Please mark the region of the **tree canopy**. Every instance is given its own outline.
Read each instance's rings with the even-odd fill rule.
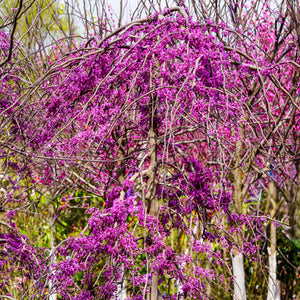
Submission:
[[[11,19],[13,27],[0,35],[1,62],[0,109],[1,160],[0,267],[2,297],[10,299],[217,299],[233,296],[237,300],[252,299],[260,295],[261,299],[290,299],[299,292],[299,208],[300,194],[299,47],[297,35],[299,24],[294,6],[283,0],[278,10],[273,10],[269,1],[245,3],[229,2],[223,11],[219,6],[199,10],[190,3],[162,9],[130,22],[112,29],[108,18],[99,27],[86,25],[87,38],[78,43],[78,37],[66,37],[67,29],[63,39],[53,37],[55,43],[48,48],[38,47],[36,58],[15,36],[19,15],[26,8],[20,0],[18,12],[3,20],[3,29]]]

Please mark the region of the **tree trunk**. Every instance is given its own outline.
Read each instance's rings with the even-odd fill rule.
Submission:
[[[271,221],[270,228],[270,246],[268,247],[269,263],[269,270],[268,287],[268,291],[267,300],[280,300],[280,290],[278,281],[276,277],[276,269],[277,265],[276,256],[276,226],[273,221],[272,223]],[[272,219],[274,218],[277,210],[277,192],[275,184],[272,180],[269,184],[269,195],[270,201],[269,201],[272,206],[271,213],[270,215]]]
[[[295,238],[300,238],[300,217],[298,217],[300,213],[300,155],[297,160],[296,166],[297,174],[298,184],[296,192],[296,202],[295,204],[296,208],[294,214],[294,219],[296,219],[296,221],[294,223],[292,228],[293,232],[292,233]],[[299,141],[300,143],[300,139],[299,137]],[[296,215],[296,218],[295,217]]]
[[[126,283],[124,271],[124,266],[122,270],[122,275],[119,282],[117,286],[117,292],[116,296],[117,295],[116,299],[121,300],[125,300],[127,296],[126,293]]]
[[[50,274],[54,274],[55,271],[54,270],[53,266],[56,262],[57,256],[56,258],[55,249],[55,239],[56,235],[54,213],[54,206],[52,205],[50,205],[49,212],[50,219],[49,220],[49,224],[51,232],[51,238],[50,245],[51,249],[50,258],[51,262],[50,267]],[[49,292],[49,300],[57,300],[57,296],[56,289],[51,278],[49,278],[49,284],[48,282]]]
[[[233,252],[232,260],[234,281],[234,295],[233,300],[246,300],[245,272],[244,271],[244,257],[240,250],[243,246],[243,229],[241,228],[237,236],[237,240],[238,246],[236,246]],[[242,177],[243,175],[242,170],[239,164],[241,159],[242,151],[242,141],[237,141],[236,156],[235,170],[233,171],[235,188],[234,186],[234,212],[239,215],[243,213],[242,184]]]
[[[157,185],[156,180],[157,164],[158,166],[157,157],[157,149],[156,144],[157,134],[152,127],[149,131],[149,150],[150,164],[148,169],[148,173],[147,188],[146,198],[149,204],[150,210],[150,214],[156,218],[157,218],[159,210],[159,205],[158,200],[156,195]],[[150,300],[158,300],[158,275],[152,272],[151,289],[151,293]],[[155,257],[152,258],[155,259]]]
[[[234,300],[246,300],[246,292],[245,281],[244,262],[244,258],[242,253],[237,251],[235,255],[233,255],[232,262],[233,267],[234,283]]]

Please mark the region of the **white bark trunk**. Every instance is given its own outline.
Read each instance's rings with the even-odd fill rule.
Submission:
[[[234,281],[234,293],[233,300],[246,300],[245,274],[244,267],[244,260],[243,253],[239,252],[238,248],[243,248],[243,238],[244,226],[243,226],[237,237],[238,246],[235,246],[233,253],[232,260],[233,271]],[[242,137],[244,136],[243,129],[241,129],[241,140],[237,142],[236,148],[235,161],[235,169],[233,170],[234,180],[234,213],[239,215],[243,213],[243,185],[244,187],[243,178],[243,172],[240,163],[242,159],[243,150],[243,146]]]
[[[127,288],[123,287],[120,295],[119,300],[125,300],[126,298],[126,289]]]
[[[53,266],[56,262],[57,258],[55,252],[55,237],[56,233],[55,226],[54,211],[54,207],[52,206],[51,205],[49,209],[50,215],[49,223],[51,231],[51,240],[50,245],[51,249],[50,258],[50,274],[54,274],[55,272]],[[53,282],[51,278],[49,278],[48,289],[49,287],[49,300],[57,300],[57,296],[56,289]]]
[[[56,294],[52,294],[49,296],[49,300],[57,300],[57,295]],[[50,284],[49,285],[50,287]]]
[[[269,261],[269,272],[268,291],[267,300],[280,300],[280,290],[278,281],[276,278],[276,268],[277,264],[276,257],[276,252],[272,253],[271,254],[271,249],[272,248],[268,247]]]
[[[117,295],[116,299],[121,300],[125,300],[126,298],[126,288],[125,283],[126,285],[124,274],[124,268],[122,271],[122,275],[119,282],[117,286]]]
[[[269,257],[269,270],[268,287],[268,291],[267,300],[280,300],[280,291],[279,284],[276,277],[277,260],[276,259],[276,226],[273,221],[270,225],[270,246],[267,248]],[[272,205],[271,213],[270,213],[272,220],[275,216],[278,208],[277,201],[277,189],[275,184],[272,180],[269,184],[269,196],[270,202]]]
[[[182,287],[182,285],[178,279],[176,284],[177,286],[177,299],[179,299],[179,294],[180,296],[183,292]]]
[[[243,255],[243,254],[239,252],[234,256],[232,258],[233,271],[234,281],[234,295],[233,299],[236,300],[246,300],[246,296],[245,277]]]
[[[48,285],[49,289],[49,300],[57,300],[57,297],[56,290],[53,283],[52,279],[50,277]],[[50,271],[53,275],[54,273],[54,271],[52,267],[53,265],[56,261],[56,256],[54,252],[55,251],[54,248],[53,242],[51,242],[51,264]]]

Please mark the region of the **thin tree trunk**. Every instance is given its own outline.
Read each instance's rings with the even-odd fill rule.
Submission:
[[[56,262],[55,245],[56,230],[55,229],[54,209],[54,205],[50,205],[49,212],[50,217],[49,222],[51,233],[51,240],[50,244],[51,250],[50,258],[51,262],[50,267],[50,273],[53,274],[55,273],[53,266]],[[49,290],[49,300],[57,300],[57,296],[56,289],[51,278],[49,278],[49,284],[48,282]]]
[[[152,127],[149,131],[149,150],[150,164],[148,170],[147,190],[146,197],[148,201],[150,208],[150,214],[156,218],[157,218],[159,210],[159,205],[158,200],[156,194],[157,187],[156,180],[157,164],[158,166],[157,157],[156,144],[157,134]],[[158,300],[158,275],[153,273],[152,272],[151,289],[151,293],[150,300]]]
[[[245,282],[244,261],[244,257],[242,253],[237,251],[235,255],[233,255],[232,261],[234,280],[234,300],[246,300],[246,291]]]
[[[267,300],[280,300],[280,290],[278,281],[276,277],[277,260],[276,259],[276,226],[273,221],[272,223],[271,221],[270,228],[270,247],[268,247],[269,263],[269,270],[268,287],[268,291]],[[274,218],[277,210],[277,192],[275,184],[272,180],[269,184],[269,193],[270,203],[272,206],[271,215],[270,213],[271,218]]]
[[[244,269],[244,258],[243,253],[241,253],[239,249],[242,249],[243,243],[243,230],[241,227],[241,232],[238,233],[237,240],[238,245],[233,251],[232,261],[234,281],[234,295],[233,300],[246,300],[245,272]],[[239,165],[241,159],[242,151],[242,142],[238,140],[236,151],[236,160],[234,174],[234,185],[235,183],[234,192],[234,212],[238,214],[243,214],[242,183],[242,175],[243,175],[241,167]]]
[[[124,143],[124,139],[121,137],[122,138],[118,138],[119,152],[119,158],[118,167],[119,167],[117,171],[118,181],[121,186],[124,183],[126,170],[124,166],[124,161],[123,163],[124,157],[123,149]],[[122,266],[121,277],[117,285],[117,289],[116,296],[114,299],[119,300],[125,300],[127,296],[126,281],[125,272],[125,268],[126,267]]]
[[[298,157],[298,160],[296,166],[297,171],[298,183],[296,201],[296,206],[295,215],[298,216],[299,216],[300,212],[300,157]],[[294,227],[294,235],[296,238],[300,238],[300,217],[295,218],[297,219],[296,223]],[[299,139],[300,141],[300,138]]]
[[[117,295],[116,299],[121,300],[125,300],[127,296],[126,293],[126,284],[124,268],[122,270],[122,275],[119,282],[117,286]]]

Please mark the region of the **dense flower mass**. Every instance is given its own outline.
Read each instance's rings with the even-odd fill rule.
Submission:
[[[64,54],[54,49],[51,65],[31,85],[24,88],[22,68],[10,62],[1,68],[0,102],[1,132],[1,164],[5,162],[7,172],[1,176],[3,197],[0,208],[6,215],[1,224],[5,230],[0,235],[0,289],[8,285],[10,273],[21,279],[18,289],[26,289],[30,299],[83,299],[158,299],[157,292],[165,299],[206,299],[211,284],[222,285],[229,282],[239,283],[235,275],[235,258],[242,254],[249,263],[258,261],[265,247],[266,233],[272,225],[265,221],[276,216],[264,218],[262,205],[268,208],[262,187],[272,196],[273,187],[283,190],[288,179],[280,173],[285,171],[296,178],[300,168],[293,160],[299,148],[299,104],[292,102],[293,96],[287,90],[299,91],[299,85],[288,78],[295,72],[295,64],[288,64],[283,75],[279,62],[286,50],[279,50],[273,58],[264,55],[266,39],[259,29],[257,44],[251,42],[252,35],[236,43],[233,49],[224,42],[234,40],[241,35],[222,23],[216,24],[210,20],[203,22],[196,20],[182,7],[176,7],[130,23],[101,39],[96,35],[83,45]],[[31,241],[22,231],[22,223],[13,215],[31,207],[32,211],[47,206],[44,227],[50,233],[45,243],[37,243],[40,232],[34,234]],[[4,33],[0,32],[1,57],[5,57],[9,45]],[[227,265],[230,255],[233,261],[233,268]],[[275,201],[269,199],[269,208]],[[77,212],[73,220],[72,209]]]

